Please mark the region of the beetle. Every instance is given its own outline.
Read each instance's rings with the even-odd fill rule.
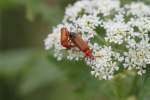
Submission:
[[[92,51],[88,45],[88,43],[84,41],[80,32],[76,33],[72,32],[70,32],[70,38],[71,40],[75,45],[77,47],[84,53],[86,57],[93,59],[94,59],[94,55],[93,57]]]
[[[88,43],[84,41],[80,32],[74,33],[76,32],[69,32],[67,28],[63,27],[62,29],[61,27],[61,45],[66,48],[69,49],[73,47],[76,47],[80,49],[85,55],[85,57],[92,59],[94,59],[94,56],[92,54],[92,50],[89,48]]]
[[[66,48],[69,49],[72,47],[74,47],[74,46],[71,41],[70,38],[70,33],[67,28],[63,27],[62,29],[61,27],[61,38],[60,42],[61,40],[61,45]]]

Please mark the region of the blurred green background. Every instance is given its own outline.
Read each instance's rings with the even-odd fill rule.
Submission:
[[[111,81],[101,81],[96,79],[90,75],[90,68],[82,62],[72,62],[64,61],[58,62],[49,53],[44,50],[44,40],[51,31],[52,27],[60,23],[63,18],[65,8],[68,4],[72,4],[77,0],[0,0],[0,100],[150,100],[150,85],[149,68],[147,74],[142,77],[136,76],[134,72],[127,72],[125,71],[118,75]],[[134,0],[122,0],[122,4],[127,3]],[[145,0],[146,3],[150,3],[150,0]]]

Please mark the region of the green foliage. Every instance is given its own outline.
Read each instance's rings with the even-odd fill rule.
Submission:
[[[74,62],[63,61],[59,62],[50,54],[45,54],[46,51],[42,51],[35,49],[14,50],[4,51],[0,53],[0,100],[149,100],[150,96],[150,85],[149,69],[145,76],[136,76],[134,72],[122,72],[122,74],[117,75],[114,80],[108,81],[101,81],[96,79],[90,75],[90,67],[82,62]],[[7,40],[8,43],[6,44],[6,41],[2,41],[5,49],[12,49],[14,43],[15,46],[19,48],[17,45],[18,42],[26,48],[24,43],[21,41],[25,41],[28,46],[34,42],[41,46],[42,49],[44,47],[40,45],[43,44],[44,34],[39,34],[37,32],[46,33],[45,37],[50,30],[46,30],[44,28],[40,30],[39,27],[46,27],[42,24],[44,23],[52,25],[47,27],[60,23],[63,16],[64,11],[64,7],[69,3],[76,1],[74,0],[53,0],[55,5],[47,3],[48,0],[0,0],[0,8],[4,14],[2,20],[4,25],[7,25],[2,30],[8,30],[4,35],[4,40]],[[19,13],[26,13],[21,16],[14,15],[14,12],[8,13],[16,9],[24,9],[19,11]],[[127,3],[132,0],[122,0],[122,3]],[[13,23],[14,27],[7,23]],[[148,3],[149,3],[149,0],[144,0]],[[11,38],[15,38],[11,41],[10,40]],[[38,18],[40,15],[40,21]],[[28,19],[26,21],[24,17]],[[20,32],[17,35],[16,32]],[[37,43],[38,41],[41,43],[39,44]],[[10,48],[5,48],[7,46]],[[19,21],[20,23],[16,22]],[[20,20],[23,19],[23,21]]]
[[[149,96],[150,96],[149,91],[149,84],[150,80],[148,76],[140,77],[146,79],[145,81],[143,80],[133,72],[124,72],[116,76],[114,80],[108,81],[103,81],[97,80],[89,74],[90,68],[85,64],[81,62],[69,62],[65,61],[59,62],[54,59],[51,55],[49,57],[45,56],[48,54],[42,53],[45,51],[25,50],[21,50],[17,51],[11,51],[3,52],[0,57],[0,91],[3,95],[3,98],[0,94],[0,100],[36,100],[43,100],[41,99],[50,100],[100,100],[139,100],[148,100]],[[10,98],[4,95],[10,95]]]

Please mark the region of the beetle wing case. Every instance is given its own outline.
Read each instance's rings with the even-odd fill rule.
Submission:
[[[61,28],[61,45],[66,48],[70,48],[71,46],[70,47],[69,34],[70,34],[68,30],[66,29],[68,28]]]
[[[82,38],[82,37],[80,33],[76,33],[72,32],[70,33],[70,37],[72,41],[80,50],[84,52],[89,49],[88,45]]]

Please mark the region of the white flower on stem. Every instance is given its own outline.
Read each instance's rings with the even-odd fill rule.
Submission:
[[[78,25],[76,26],[80,28],[77,28],[82,32],[80,33],[85,33],[87,34],[83,34],[83,38],[87,40],[95,36],[93,35],[96,35],[96,32],[93,30],[97,28],[95,27],[98,27],[100,24],[101,26],[101,21],[99,17],[90,15],[86,16],[88,15],[85,15],[83,16],[80,18],[79,17],[76,21],[75,19],[75,23],[74,21],[75,25]]]
[[[147,64],[150,64],[150,48],[149,39],[148,35],[144,35],[140,41],[141,42],[137,42],[133,39],[129,39],[128,42],[127,49],[128,47],[128,52],[126,52],[124,53],[125,57],[125,60],[124,67],[130,69],[128,70],[134,69],[138,70],[138,74],[140,74],[140,75],[146,72],[146,70],[145,69]]]
[[[138,18],[132,18],[128,23],[130,26],[134,28],[135,27],[137,27],[139,31],[140,32],[145,33],[150,32],[150,17],[142,17]]]
[[[97,44],[95,44],[93,48],[93,53],[95,57],[95,60],[90,61],[92,60],[87,61],[90,62],[87,64],[91,65],[92,70],[91,73],[91,74],[100,79],[106,79],[104,80],[108,79],[112,79],[115,71],[119,70],[119,68],[116,61],[115,62],[113,56],[115,52],[114,53],[111,49],[111,47],[106,47],[106,46],[102,48],[102,47]]]
[[[127,14],[128,15],[130,15],[131,13],[131,15],[139,17],[150,16],[150,6],[145,5],[143,2],[137,2],[139,3],[136,2],[131,3],[133,4],[125,5],[125,8],[128,9]]]
[[[101,13],[102,14],[105,16],[109,16],[112,12],[114,9],[114,11],[118,11],[120,7],[120,1],[118,0],[90,0],[92,1],[91,4],[93,6],[93,10],[95,7],[97,11],[97,14]]]
[[[87,0],[81,0],[83,1],[78,1],[73,5],[74,6],[70,5],[66,8],[65,17],[70,18],[75,18],[79,16],[80,12],[83,12],[81,11],[86,9],[86,11],[89,11],[90,6],[89,8],[91,1]]]
[[[117,43],[118,44],[122,44],[126,39],[129,34],[130,36],[130,34],[133,30],[129,25],[123,22],[117,21],[109,21],[104,23],[104,27],[106,30],[106,35],[105,40],[111,42]],[[121,19],[117,19],[123,21],[122,17]]]
[[[57,28],[53,28],[53,33],[50,33],[46,39],[44,40],[45,42],[45,46],[46,50],[50,49],[54,47],[55,48],[62,48],[60,44],[60,30],[59,30],[61,26],[62,28],[62,25],[58,25],[58,27]]]

